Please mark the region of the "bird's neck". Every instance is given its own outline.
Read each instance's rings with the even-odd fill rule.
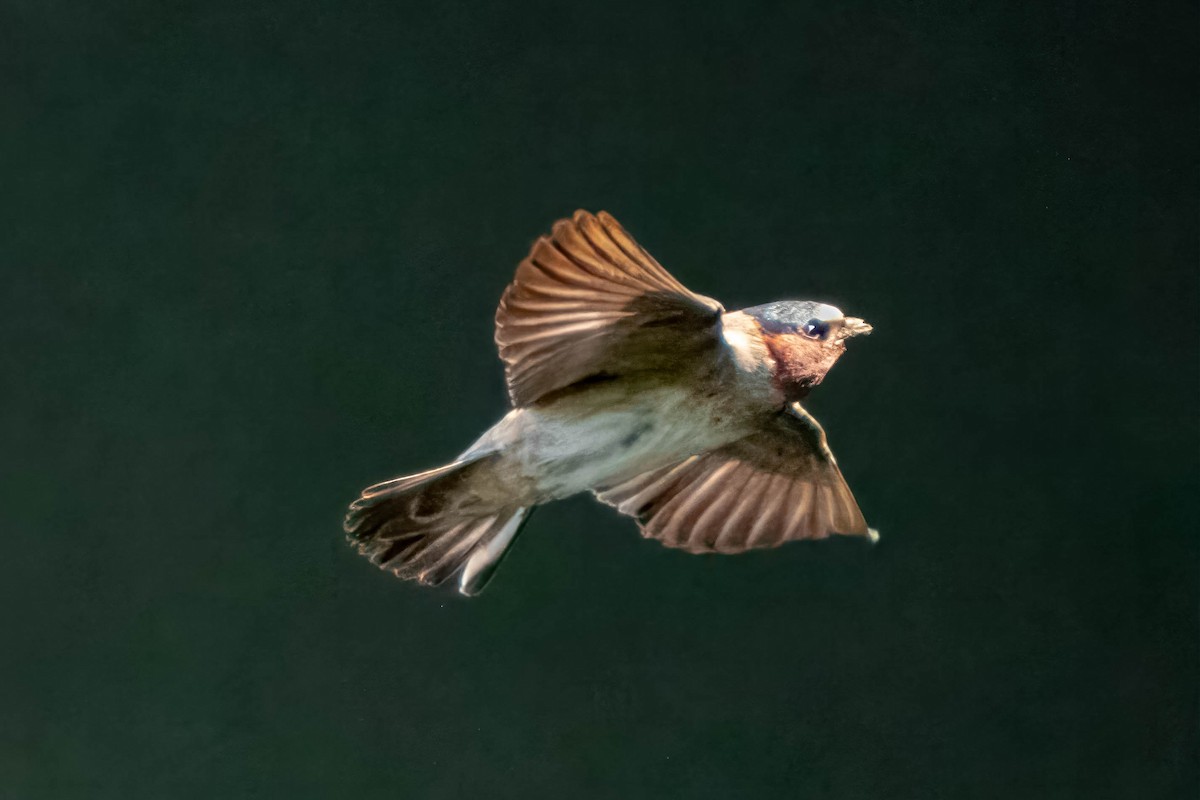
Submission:
[[[718,381],[733,389],[736,395],[759,407],[782,407],[785,401],[774,379],[776,365],[764,339],[759,323],[742,311],[723,313],[721,320],[721,334],[724,345],[725,357]]]

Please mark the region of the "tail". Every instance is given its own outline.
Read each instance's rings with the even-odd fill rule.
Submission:
[[[481,592],[532,510],[518,506],[499,508],[484,502],[471,491],[471,476],[492,466],[495,455],[455,462],[427,472],[396,478],[367,488],[351,506],[343,524],[349,540],[378,567],[391,570],[397,577],[437,586],[461,571],[458,590],[469,597]]]

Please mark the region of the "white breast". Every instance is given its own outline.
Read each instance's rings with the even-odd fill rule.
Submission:
[[[500,449],[513,469],[534,480],[547,501],[616,482],[720,446],[740,436],[742,432],[721,423],[721,413],[680,388],[664,387],[598,406],[590,402],[587,414],[569,407],[515,409],[471,449]]]

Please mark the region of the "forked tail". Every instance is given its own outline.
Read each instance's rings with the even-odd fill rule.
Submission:
[[[367,488],[351,506],[343,524],[350,541],[375,564],[403,579],[416,580],[425,585],[438,585],[459,573],[459,592],[469,596],[481,592],[532,509],[519,506],[499,508],[480,499],[471,489],[473,475],[492,466],[494,454],[480,458],[460,461],[422,473],[396,478]]]

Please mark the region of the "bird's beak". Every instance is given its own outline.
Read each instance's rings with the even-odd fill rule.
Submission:
[[[848,338],[871,333],[873,327],[860,318],[846,317],[843,322],[841,330],[842,338]]]

